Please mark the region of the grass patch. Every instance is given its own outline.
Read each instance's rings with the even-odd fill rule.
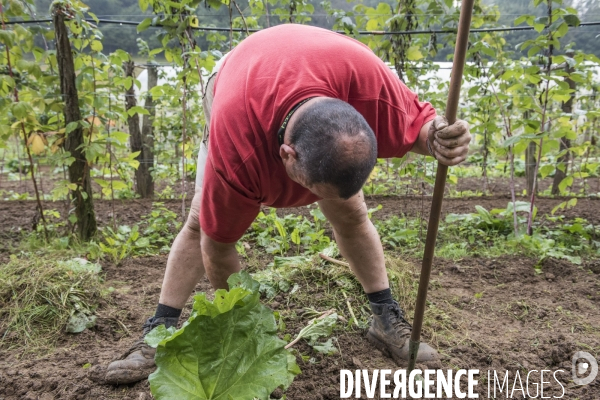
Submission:
[[[92,315],[99,301],[103,296],[101,275],[90,265],[81,267],[79,263],[49,255],[22,254],[20,258],[12,254],[8,262],[0,265],[0,279],[3,283],[0,287],[0,347],[9,348],[22,348],[31,351],[52,347],[70,319],[74,315]]]
[[[393,295],[405,312],[408,321],[412,324],[417,296],[421,269],[421,265],[415,262],[407,261],[405,257],[399,254],[386,252],[385,257],[386,267]],[[438,349],[440,341],[450,341],[455,330],[451,323],[452,317],[442,310],[444,309],[428,299],[423,322],[422,335],[424,340]],[[439,288],[439,284],[432,275],[429,285],[429,289],[435,288]]]

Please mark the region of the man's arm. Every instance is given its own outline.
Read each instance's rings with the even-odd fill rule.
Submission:
[[[427,147],[426,142],[428,137],[428,133],[431,126],[433,122],[433,119],[423,125],[421,129],[418,137],[413,147],[410,151],[414,153],[427,156],[431,155]]]
[[[368,216],[367,207],[364,201],[362,189],[359,193],[347,200],[339,199],[323,199],[318,202],[320,209],[332,225],[336,241],[342,254],[348,261],[352,270],[362,285],[366,293],[374,293],[389,288],[389,284],[385,267],[383,250],[379,236]]]
[[[215,289],[228,289],[227,280],[231,274],[239,272],[241,268],[237,251],[235,247],[235,243],[221,243],[214,240],[202,232],[201,241],[202,256],[206,273],[210,282]]]
[[[424,124],[414,145],[411,152],[423,155],[432,155],[441,163],[448,166],[456,165],[464,161],[468,154],[469,144],[471,140],[471,136],[468,124],[464,121],[458,120],[450,126],[444,116],[437,116],[435,119]]]

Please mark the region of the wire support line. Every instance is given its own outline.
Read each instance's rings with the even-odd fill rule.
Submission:
[[[457,32],[457,28],[449,29],[408,30],[404,31],[365,31],[361,30],[353,32],[359,35],[408,35],[431,34],[452,34]],[[243,28],[217,27],[196,27],[190,26],[190,29],[200,31],[229,32],[238,32],[242,33],[251,32],[259,32],[266,28],[251,28],[247,29]],[[524,31],[531,31],[536,29],[530,26],[520,26],[518,27],[477,28],[469,30],[474,33],[499,32]],[[83,19],[88,22],[120,25],[137,26],[141,23],[134,21],[101,19],[97,20],[90,18]],[[37,23],[52,22],[52,19],[41,19],[39,20],[5,21],[7,25],[17,24],[32,24]],[[600,25],[600,21],[595,21],[591,22],[583,22],[576,26],[569,26],[572,28],[577,28],[587,26],[596,26]],[[149,26],[149,27],[158,28],[163,28],[166,26],[159,24]],[[348,34],[348,32],[341,30],[337,30],[333,32],[344,34]]]
[[[93,96],[107,98],[119,99],[129,97],[145,97],[147,92],[142,92],[139,94],[114,94],[107,92],[80,92],[80,97]],[[539,98],[539,95],[531,95],[527,94],[519,95],[500,93],[498,95],[504,98]],[[168,95],[152,96],[153,100],[162,99],[181,100],[183,96],[181,95],[176,94],[172,95]],[[594,99],[599,95],[594,93],[582,94],[577,94],[576,99],[585,98],[590,98]],[[68,95],[60,94],[48,94],[41,96],[45,99],[49,99],[66,97]],[[182,107],[168,106],[159,105],[154,107],[146,107],[139,105],[147,109],[158,108],[179,109]],[[193,98],[193,93],[191,91],[187,98]],[[156,86],[162,86],[161,84]]]
[[[122,17],[152,17],[156,15],[152,14],[96,14],[97,18]],[[406,16],[408,15],[420,17],[425,16],[451,16],[457,14],[451,13],[417,13],[419,14],[397,13],[392,16]],[[285,14],[287,15],[298,16],[304,16],[333,17],[332,15],[325,13],[314,13],[310,14],[300,13]],[[347,12],[352,16],[389,16],[391,13],[368,13],[370,14],[361,13]],[[230,16],[227,14],[201,13],[203,14],[193,14],[193,16],[202,17],[228,17]],[[502,13],[499,17],[522,16],[522,13],[514,14],[510,13],[506,14]],[[473,14],[473,16],[478,16],[487,17],[494,16],[496,15],[483,13],[481,14]],[[44,18],[48,18],[52,16],[48,14],[38,15],[40,14],[34,14],[35,17]],[[161,13],[160,16],[169,17],[177,16],[179,14],[169,14]],[[585,17],[596,16],[600,16],[598,13],[585,13]],[[248,13],[243,16],[250,16]],[[538,17],[538,14],[533,16]]]
[[[152,63],[136,63],[135,66],[140,68],[144,67],[167,68],[179,69],[182,67],[177,64],[169,62],[156,62]],[[446,67],[431,68],[426,66],[409,66],[404,68],[407,70],[430,70],[434,71],[441,70],[451,70],[452,66]],[[579,69],[596,68],[596,65],[587,65],[583,64],[578,66]],[[488,66],[478,66],[467,64],[470,67],[476,67],[479,69],[488,70],[492,68]],[[433,61],[427,60],[424,62],[431,63],[444,63],[448,62],[451,63],[451,61]],[[45,63],[41,63],[39,67],[46,67],[51,64]],[[530,67],[530,64],[521,63],[520,66]],[[505,66],[511,66],[510,64]]]

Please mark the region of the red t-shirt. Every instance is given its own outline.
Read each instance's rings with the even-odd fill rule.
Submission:
[[[267,29],[253,34],[242,42],[227,56],[216,78],[211,113],[209,149],[204,179],[200,221],[203,232],[215,241],[229,243],[237,241],[251,224],[260,210],[261,204],[276,207],[293,207],[307,205],[320,199],[288,177],[279,154],[278,130],[284,118],[294,105],[308,97],[323,96],[340,99],[349,103],[362,114],[376,135],[379,158],[401,157],[411,149],[423,125],[435,117],[435,111],[429,103],[422,103],[368,47],[353,39],[324,29],[300,25],[286,24]]]

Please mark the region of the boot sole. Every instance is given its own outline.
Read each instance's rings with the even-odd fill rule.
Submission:
[[[114,385],[127,384],[138,382],[147,379],[150,374],[156,370],[156,366],[140,369],[121,369],[109,371],[108,370],[105,376],[105,383]]]
[[[388,349],[386,344],[379,339],[369,330],[367,333],[367,340],[387,357],[392,359],[400,368],[407,368],[409,363],[405,360],[399,357],[394,356],[394,354]]]

